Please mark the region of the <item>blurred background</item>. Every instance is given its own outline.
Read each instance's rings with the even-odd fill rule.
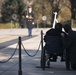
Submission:
[[[9,28],[22,28],[19,26],[19,22],[21,18],[21,16],[26,16],[28,6],[31,5],[34,12],[34,20],[35,26],[34,24],[35,29],[37,27],[42,28],[40,27],[48,28],[46,27],[51,27],[53,22],[53,16],[54,18],[53,13],[54,12],[56,11],[58,13],[57,18],[58,22],[62,23],[63,24],[67,23],[71,24],[72,23],[74,28],[75,26],[76,28],[76,6],[75,2],[76,4],[76,0],[0,0],[0,29]],[[26,27],[26,22],[24,27],[25,29]],[[43,19],[44,16],[44,21]],[[12,19],[13,17],[13,21]]]

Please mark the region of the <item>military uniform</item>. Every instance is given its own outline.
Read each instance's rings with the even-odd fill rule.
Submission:
[[[34,22],[34,13],[31,9],[31,12],[28,11],[26,16],[27,22],[28,34],[28,36],[32,36],[32,30]]]

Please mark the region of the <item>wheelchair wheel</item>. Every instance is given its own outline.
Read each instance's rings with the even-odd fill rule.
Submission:
[[[45,55],[45,50],[43,49],[41,53],[41,67],[44,71],[45,69],[46,60]]]

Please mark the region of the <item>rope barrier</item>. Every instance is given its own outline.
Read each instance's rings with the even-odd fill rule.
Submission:
[[[17,49],[18,45],[17,43],[17,45],[14,52],[13,53],[9,59],[5,61],[0,61],[0,63],[5,63],[9,61],[14,55]],[[18,64],[18,62],[9,68],[0,73],[0,75],[1,75],[6,72],[8,71],[16,65]]]
[[[19,41],[17,45],[16,48],[10,58],[4,61],[0,61],[0,63],[5,63],[8,62],[9,60],[12,59],[13,56],[13,57],[16,51],[19,44],[19,48],[21,48],[21,44],[25,52],[27,53],[28,56],[33,57],[36,56],[37,53],[38,53],[41,44],[41,40],[38,47],[38,49],[35,54],[32,55],[30,55],[25,48],[24,45],[21,43],[21,37],[19,37]],[[19,58],[19,62],[16,63],[17,63],[10,67],[11,67],[3,71],[3,72],[0,73],[0,75],[2,75],[4,73],[10,70],[12,67],[14,67],[16,64],[21,63],[20,58]],[[19,65],[19,73],[21,72],[21,75],[22,75],[22,68],[21,68],[21,64]],[[21,51],[21,50],[20,50]],[[20,57],[20,56],[19,57]],[[20,74],[19,75],[20,75]]]
[[[12,58],[14,55],[17,49],[18,45],[18,43],[15,50],[13,53],[10,58],[4,61],[0,61],[0,63],[5,63],[9,61],[11,58],[12,60]]]
[[[17,63],[13,65],[9,68],[0,73],[0,75],[1,75],[6,72],[8,71],[16,65],[19,63],[17,61]]]
[[[28,56],[32,57],[36,56],[37,52],[38,53],[41,43],[41,40],[38,48],[38,49],[35,54],[31,55],[29,54],[23,45],[24,44],[21,44],[24,50]]]

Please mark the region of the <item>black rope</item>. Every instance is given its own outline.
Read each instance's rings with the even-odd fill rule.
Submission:
[[[22,47],[23,47],[25,52],[30,56],[33,57],[38,53],[41,43],[41,40],[38,48],[38,49],[34,55],[30,55],[26,50],[23,45],[22,43]],[[0,75],[1,75],[6,72],[8,71],[16,65],[18,64],[18,62],[9,68],[0,73]],[[0,63],[4,63],[7,62],[12,58],[16,51],[18,46],[18,43],[14,52],[10,58],[6,61],[0,62]]]
[[[18,43],[15,50],[13,53],[10,58],[4,61],[0,61],[0,63],[5,63],[9,61],[11,58],[12,60],[12,58],[14,55],[17,49],[18,45]]]
[[[8,71],[16,65],[18,64],[18,62],[9,68],[0,73],[0,75],[1,75],[6,72]]]
[[[24,50],[28,56],[32,57],[36,56],[37,52],[38,53],[41,43],[41,40],[38,48],[38,49],[35,54],[31,55],[30,55],[24,47],[23,44],[21,44]]]

